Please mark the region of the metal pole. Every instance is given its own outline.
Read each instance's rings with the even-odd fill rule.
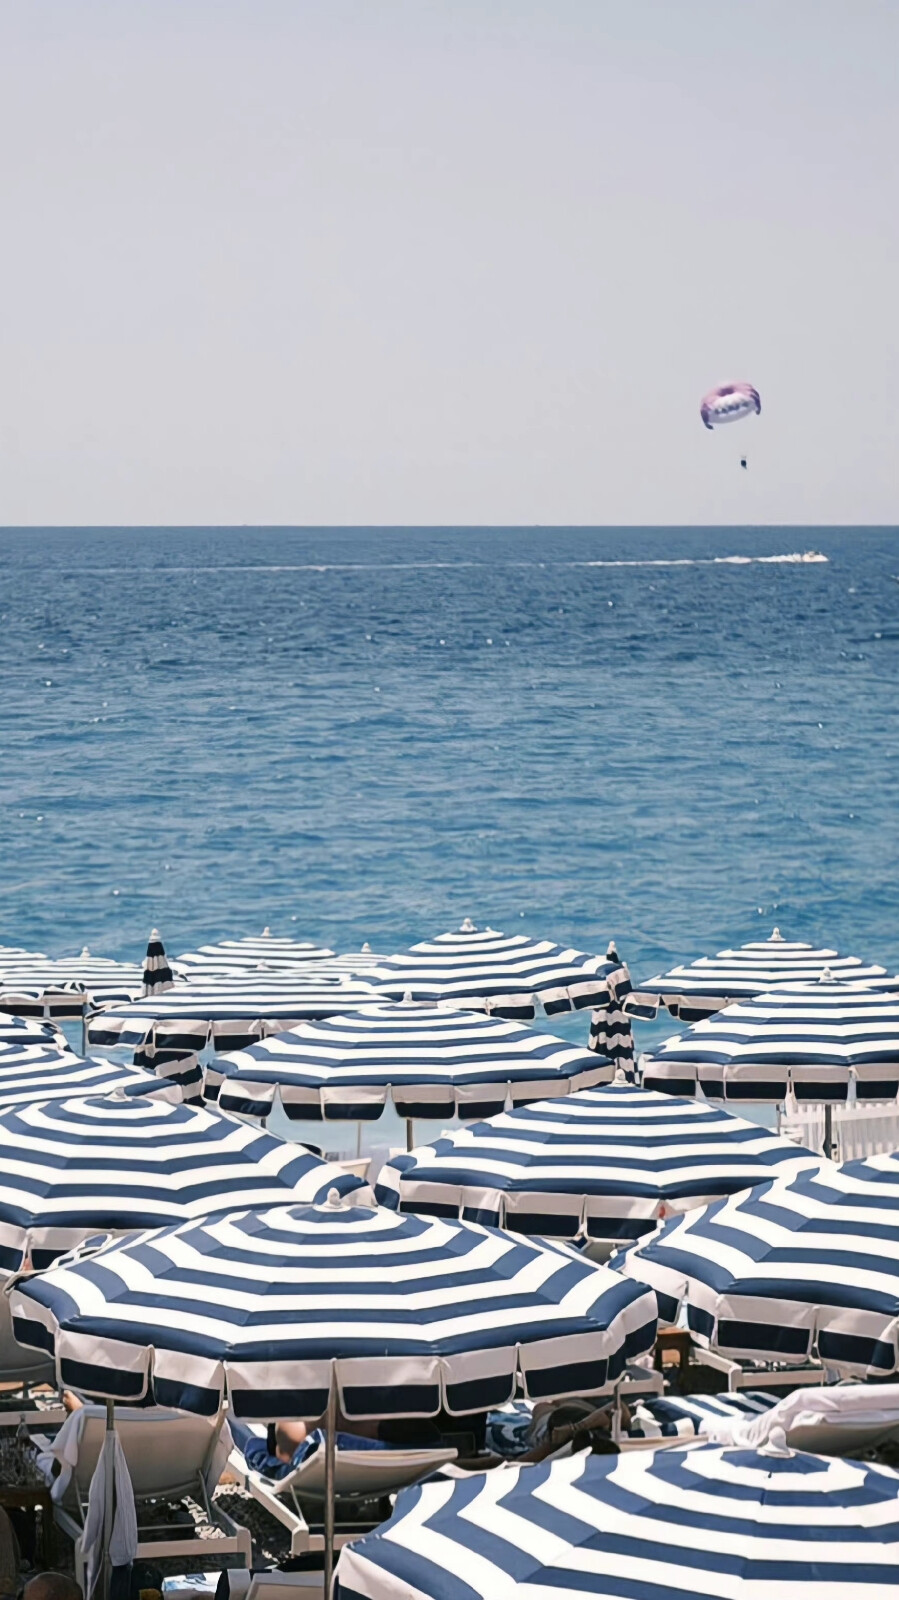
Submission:
[[[106,1430],[104,1443],[106,1447],[104,1485],[104,1513],[102,1567],[101,1583],[103,1600],[109,1600],[111,1585],[112,1568],[110,1554],[113,1530],[115,1505],[115,1456],[114,1451],[115,1429],[115,1408],[114,1401],[106,1399]]]
[[[824,1143],[823,1148],[825,1156],[829,1159],[833,1159],[833,1146],[832,1105],[827,1102],[824,1107]]]
[[[336,1362],[331,1364],[325,1431],[325,1476],[323,1600],[330,1600],[334,1565],[335,1512],[335,1482],[337,1415],[337,1381]]]
[[[87,1056],[88,1048],[88,1004],[86,1000],[82,1006],[82,1037],[81,1044],[83,1056]]]
[[[412,1119],[406,1119],[406,1146],[407,1152],[411,1152],[414,1148],[414,1123]]]

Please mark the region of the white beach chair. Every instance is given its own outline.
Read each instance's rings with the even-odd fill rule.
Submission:
[[[800,1366],[792,1366],[734,1360],[694,1343],[691,1349],[691,1360],[697,1364],[711,1368],[727,1377],[728,1391],[776,1388],[791,1391],[795,1388],[809,1386],[819,1387],[835,1380],[837,1373],[832,1373],[820,1362],[811,1360]]]
[[[227,1465],[243,1488],[290,1533],[290,1557],[324,1551],[323,1533],[311,1529],[306,1515],[323,1505],[325,1488],[325,1448],[317,1449],[282,1479],[270,1478],[249,1468],[241,1451],[233,1449]],[[424,1449],[393,1448],[382,1450],[338,1449],[335,1458],[335,1501],[353,1502],[358,1507],[364,1501],[382,1502],[401,1489],[418,1482],[457,1458],[456,1448]],[[335,1548],[366,1530],[365,1520],[357,1517],[348,1528],[335,1532]],[[383,1510],[372,1520],[371,1527],[383,1519]]]
[[[5,1294],[0,1293],[0,1427],[15,1427],[23,1422],[29,1426],[50,1427],[64,1423],[66,1416],[58,1386],[55,1365],[52,1359],[36,1350],[29,1349],[16,1341],[13,1334],[9,1300]]]
[[[138,1559],[186,1558],[202,1554],[203,1563],[238,1554],[249,1565],[253,1556],[250,1529],[238,1526],[212,1502],[212,1493],[225,1466],[231,1443],[223,1412],[213,1419],[161,1408],[121,1408],[116,1409],[115,1423],[132,1483],[138,1515]],[[56,1462],[62,1469],[57,1477],[48,1474],[56,1521],[75,1545],[75,1578],[84,1589],[83,1531],[91,1482],[103,1442],[106,1425],[106,1407],[90,1405],[70,1416],[54,1441],[37,1441],[45,1448],[44,1465]],[[159,1507],[176,1507],[188,1496],[202,1508],[207,1524],[216,1524],[222,1537],[200,1538],[195,1525],[148,1521],[146,1514],[153,1502]]]

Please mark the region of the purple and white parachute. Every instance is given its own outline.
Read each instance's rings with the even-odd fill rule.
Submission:
[[[719,386],[709,391],[703,398],[701,405],[701,417],[706,428],[711,429],[715,426],[740,420],[752,414],[761,414],[761,403],[758,391],[748,383],[741,382]]]

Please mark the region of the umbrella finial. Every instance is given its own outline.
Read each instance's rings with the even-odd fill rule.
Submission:
[[[466,917],[463,922],[460,928],[460,932],[465,933],[471,933],[477,931],[475,926],[470,917]]]
[[[329,1189],[326,1201],[326,1209],[339,1210],[343,1209],[343,1198],[336,1186]]]
[[[90,957],[90,952],[89,947],[85,945],[82,949],[80,959],[86,959]]]
[[[769,939],[769,942],[783,942],[783,937],[780,932],[779,927],[775,926]]]
[[[616,942],[612,939],[607,946],[606,959],[610,961],[620,962],[620,956],[618,952]]]
[[[261,937],[266,938],[270,938],[270,927],[266,925],[263,929]]]
[[[361,947],[361,953],[366,954],[371,954],[371,947],[369,941],[364,941]]]
[[[151,941],[159,940],[161,936],[158,929],[154,927],[151,930],[150,937],[149,935]]]
[[[414,1004],[412,990],[406,990],[403,995],[402,1001],[401,1003],[405,1005],[410,1005]]]
[[[819,983],[827,983],[834,982],[834,978],[831,969],[825,965],[819,977]]]
[[[777,1426],[772,1428],[771,1432],[768,1438],[759,1450],[759,1454],[774,1457],[791,1457],[796,1453],[788,1446],[786,1432],[782,1426]]]

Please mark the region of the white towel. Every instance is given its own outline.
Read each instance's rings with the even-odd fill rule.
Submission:
[[[82,1437],[88,1416],[82,1408],[69,1415],[53,1440],[46,1442],[48,1447],[37,1456],[37,1465],[50,1487],[52,1501],[62,1501],[77,1463]],[[53,1477],[53,1467],[58,1464],[60,1470],[58,1476]]]
[[[120,1439],[116,1433],[107,1431],[90,1487],[87,1514],[84,1526],[82,1546],[87,1568],[87,1596],[92,1595],[102,1559],[103,1551],[106,1464],[109,1452],[113,1451],[114,1499],[114,1515],[109,1555],[113,1567],[126,1565],[135,1559],[138,1547],[138,1529],[133,1489]]]

